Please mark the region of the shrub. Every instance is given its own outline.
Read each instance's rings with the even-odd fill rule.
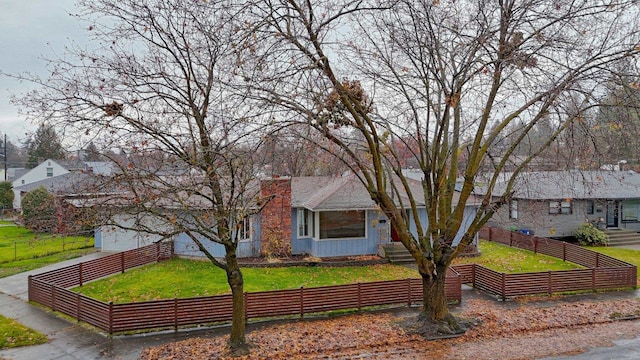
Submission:
[[[608,245],[608,239],[605,233],[597,228],[591,223],[587,222],[582,224],[575,232],[575,236],[577,240],[581,246],[601,246]]]
[[[40,187],[25,194],[21,201],[21,205],[23,213],[23,220],[26,227],[36,232],[51,232],[55,229],[57,222],[55,214],[55,205],[54,198],[44,187]]]
[[[14,195],[12,185],[12,183],[7,181],[2,181],[0,184],[0,209],[13,209],[13,205]]]

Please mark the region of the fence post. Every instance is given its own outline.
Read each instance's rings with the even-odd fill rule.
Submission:
[[[156,262],[159,263],[160,261],[161,255],[160,242],[157,242],[156,245]]]
[[[79,264],[79,286],[83,286],[83,264],[81,261]]]
[[[596,269],[595,267],[591,269],[592,271],[592,291],[596,292]]]
[[[126,252],[122,252],[120,253],[121,267],[121,273],[124,273],[125,271],[125,260],[124,253]]]
[[[475,288],[476,288],[476,264],[472,264],[472,287]]]
[[[56,311],[56,307],[55,290],[55,283],[52,283],[51,286],[51,309],[54,311]]]
[[[81,310],[81,294],[77,293],[76,294],[76,316],[77,322],[80,322]]]
[[[408,290],[408,294],[407,305],[410,309],[412,302],[412,298],[411,283],[411,279],[409,278],[407,278]]]
[[[509,234],[509,246],[512,247],[513,237],[513,231],[510,231]]]
[[[362,311],[361,310],[361,285],[360,281],[358,281],[357,286],[357,300],[358,312]]]
[[[563,261],[566,262],[566,242],[563,242]]]
[[[533,237],[532,239],[534,244],[534,254],[538,255],[537,254],[538,239],[537,237]]]
[[[113,302],[111,301],[108,303],[109,307],[109,331],[109,335],[112,335],[113,333]]]
[[[299,289],[300,303],[300,318],[303,319],[304,319],[304,286],[301,286]]]
[[[176,332],[177,334],[178,328],[178,299],[174,297],[174,332]],[[245,321],[246,319],[246,310],[245,311]],[[246,309],[246,305],[245,304],[245,309]]]
[[[551,295],[552,293],[552,272],[550,271],[548,271],[548,289],[548,294]]]
[[[28,275],[28,301],[32,301],[32,296],[31,298],[32,290],[32,275]]]
[[[596,251],[596,257],[595,266],[596,268],[599,267],[599,261],[600,253],[597,253]]]
[[[501,290],[502,300],[505,301],[506,301],[506,273],[503,272],[501,275]]]

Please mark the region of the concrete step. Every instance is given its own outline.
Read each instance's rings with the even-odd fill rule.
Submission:
[[[388,259],[392,263],[400,264],[413,263],[415,260],[408,251],[402,244],[398,244],[392,243],[394,244],[388,244],[383,246],[384,253],[384,257]]]
[[[615,246],[636,245],[640,245],[640,233],[631,230],[621,229],[614,230],[608,229],[604,231],[609,240],[609,246]]]

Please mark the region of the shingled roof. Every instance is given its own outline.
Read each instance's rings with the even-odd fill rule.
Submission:
[[[640,174],[632,171],[585,171],[571,170],[565,171],[526,172],[519,175],[514,187],[516,198],[537,200],[570,198],[577,199],[619,199],[640,198]],[[506,187],[506,181],[497,185],[494,194],[501,194]]]
[[[292,199],[291,203],[292,207],[306,208],[313,211],[326,210],[363,210],[376,208],[375,202],[371,198],[367,190],[357,177],[353,173],[348,175],[337,177],[296,177],[292,178]],[[419,206],[424,206],[423,193],[420,182],[414,180],[408,179],[413,194]],[[406,195],[401,195],[402,203],[408,206],[409,202]]]

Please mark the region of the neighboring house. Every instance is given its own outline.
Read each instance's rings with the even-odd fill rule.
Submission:
[[[21,204],[22,194],[30,189],[35,189],[32,187],[24,187],[45,180],[59,177],[59,176],[71,173],[81,173],[92,172],[93,169],[98,168],[102,171],[102,175],[108,175],[112,173],[108,170],[113,168],[105,163],[87,163],[77,160],[61,160],[47,159],[37,166],[16,178],[12,182],[14,193],[14,209],[21,209]],[[66,179],[64,184],[68,184],[70,180]]]
[[[269,255],[273,249],[286,249],[292,255],[304,254],[319,257],[367,255],[378,254],[379,246],[398,240],[389,220],[378,208],[364,187],[353,174],[341,177],[316,177],[272,178],[260,180],[261,197],[272,197],[259,214],[251,216],[239,228],[241,239],[238,246],[238,257],[248,257]],[[141,235],[134,231],[126,231],[103,227],[96,231],[96,243],[100,243],[103,250],[135,248],[160,239],[147,236],[142,242]],[[203,256],[188,236],[183,234],[176,237],[174,246],[176,254],[191,256]],[[418,202],[418,212],[423,224],[427,223],[426,208],[422,202],[423,197],[420,182],[409,180],[413,187],[412,191]],[[208,249],[214,257],[224,257],[224,248],[218,244],[209,244]],[[468,204],[465,219],[470,221],[477,212],[477,204]],[[463,227],[453,244],[457,244],[468,226]],[[411,220],[413,233],[415,233],[415,222]],[[403,204],[408,204],[406,197],[401,199]]]
[[[488,225],[521,230],[529,230],[541,237],[571,237],[580,224],[590,221],[602,228],[626,228],[640,232],[640,174],[630,171],[586,171],[572,170],[570,171],[524,172],[519,175],[515,184],[512,199],[495,214]],[[506,182],[497,184],[494,194],[503,193]]]
[[[56,209],[57,225],[56,231],[60,233],[77,232],[79,228],[87,228],[92,229],[95,224],[95,219],[90,217],[94,215],[89,206],[77,206],[78,202],[82,203],[84,199],[94,199],[100,196],[104,196],[104,191],[102,188],[101,176],[90,173],[80,172],[69,172],[61,175],[33,182],[26,185],[15,187],[13,190],[19,194],[21,198],[27,193],[41,187],[45,189],[54,196]]]

